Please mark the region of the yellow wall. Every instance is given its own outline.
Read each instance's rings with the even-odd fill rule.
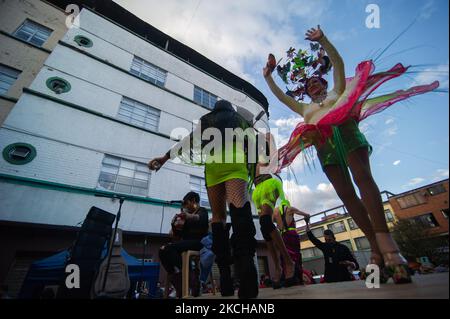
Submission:
[[[43,44],[42,48],[52,51],[67,30],[65,23],[66,17],[65,13],[61,10],[41,0],[2,0],[0,3],[0,30],[5,33],[12,35],[22,24],[27,18],[35,22],[45,26],[53,30],[48,40]],[[4,34],[0,33],[0,64],[2,64],[21,71],[18,78],[5,95],[14,99],[19,99],[24,87],[28,87],[30,85],[48,57],[49,53],[36,47],[10,37]],[[4,99],[0,99],[0,125],[2,124],[14,104]]]
[[[344,217],[336,218],[314,226],[312,229],[323,227],[327,229],[329,224],[332,224],[343,220],[347,231],[341,233],[335,234],[336,240],[339,241],[343,241],[350,240],[352,245],[353,251],[357,250],[356,244],[354,240],[355,238],[364,237],[364,234],[359,228],[354,230],[350,230],[350,227],[348,221],[351,218],[347,216]],[[301,250],[314,247],[315,246],[309,240],[301,242]],[[396,218],[392,209],[392,208],[388,202],[383,204],[385,210],[389,209],[394,217],[395,220]],[[391,222],[387,224],[390,229],[395,225]],[[323,237],[318,239],[323,240]]]

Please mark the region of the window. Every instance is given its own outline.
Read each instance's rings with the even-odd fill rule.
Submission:
[[[313,248],[309,248],[301,250],[302,256],[302,258],[306,258],[319,257],[323,255],[322,251],[315,247],[311,247]]]
[[[8,162],[15,165],[23,165],[28,163],[32,161],[36,156],[36,149],[32,145],[24,143],[15,143],[9,145],[5,147],[2,154],[4,159]]]
[[[353,248],[350,240],[346,240],[338,242],[346,246],[351,250],[349,251],[353,251]]]
[[[135,56],[133,60],[130,72],[131,73],[145,80],[160,86],[164,86],[166,78],[167,72],[164,70],[140,58]]]
[[[11,68],[0,64],[0,95],[6,94],[9,89],[17,79],[19,75],[21,72],[17,70]]]
[[[441,211],[443,215],[447,220],[448,218],[448,213],[449,209],[448,208],[446,209],[442,209]]]
[[[429,228],[439,227],[439,224],[436,219],[432,213],[427,213],[429,214],[426,214],[412,218],[411,219],[412,221],[420,223],[426,227]]]
[[[345,225],[343,221],[339,221],[341,222],[338,222],[331,224],[328,225],[328,229],[332,230],[334,234],[336,234],[341,233],[346,231]]]
[[[88,48],[93,46],[93,44],[92,40],[86,37],[87,36],[78,35],[76,36],[75,36],[74,40],[79,46],[86,47]]]
[[[428,194],[432,196],[447,192],[443,184],[439,184],[432,187],[428,188],[427,189]]]
[[[157,132],[158,131],[160,115],[160,111],[150,106],[144,104],[125,97],[123,97],[117,118],[123,121],[146,129]]]
[[[33,44],[40,47],[44,44],[51,34],[52,30],[46,27],[27,19],[19,28],[15,31],[14,36],[29,43]]]
[[[324,234],[324,227],[321,227],[313,229],[311,231],[314,236],[318,238],[322,237],[324,236],[323,232]]]
[[[299,236],[300,241],[307,241],[308,239],[307,234],[305,233],[300,233]]]
[[[49,78],[46,82],[47,87],[51,90],[57,94],[67,93],[71,90],[71,86],[69,82],[64,79],[57,77],[51,77],[53,78]]]
[[[367,238],[365,237],[354,238],[357,249],[358,250],[369,250],[370,248],[370,244]]]
[[[215,104],[217,101],[218,97],[196,86],[194,88],[194,102],[195,102],[209,109],[213,109]]]
[[[191,191],[197,192],[200,196],[200,205],[204,207],[210,207],[206,188],[205,181],[204,179],[196,176],[190,176],[190,187]]]
[[[121,158],[105,155],[102,165],[101,171],[98,182],[98,188],[100,188],[121,193],[132,194],[142,196],[148,196],[148,188],[150,177],[149,170],[145,164],[127,160]]]
[[[390,209],[386,209],[385,212],[386,221],[389,222],[394,222],[395,220],[394,216]]]
[[[351,230],[354,230],[359,228],[358,226],[352,218],[348,219],[347,221]]]
[[[424,196],[418,192],[416,192],[416,193],[404,196],[397,199],[397,201],[402,209],[405,209],[410,207],[419,205],[427,202]]]

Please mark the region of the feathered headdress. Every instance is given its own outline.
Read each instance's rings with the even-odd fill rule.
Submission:
[[[324,49],[317,43],[311,43],[310,46],[313,53],[300,49],[296,54],[296,49],[292,47],[287,51],[287,61],[284,65],[280,65],[281,60],[276,64],[275,58],[271,53],[269,56],[269,66],[273,71],[276,67],[278,75],[288,85],[286,94],[298,100],[303,100],[306,92],[306,84],[308,80],[314,77],[321,78],[330,71],[332,67],[331,62],[328,56],[326,56]]]

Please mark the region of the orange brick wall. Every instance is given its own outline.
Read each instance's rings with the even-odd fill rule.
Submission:
[[[448,219],[445,218],[441,211],[443,209],[449,209],[448,199],[449,201],[449,182],[450,181],[446,180],[441,182],[446,190],[446,192],[432,196],[426,196],[427,202],[419,205],[403,209],[402,209],[396,199],[405,195],[417,192],[425,193],[427,188],[429,188],[431,185],[426,186],[410,192],[396,196],[390,198],[389,201],[395,214],[398,219],[406,219],[418,216],[429,213],[432,213],[439,224],[439,226],[431,230],[432,233],[437,235],[439,234],[448,233],[449,230]]]

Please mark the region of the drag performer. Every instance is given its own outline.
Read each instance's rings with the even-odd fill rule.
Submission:
[[[272,279],[272,286],[275,290],[281,288],[282,266],[281,268],[279,253],[282,257],[284,262],[284,286],[289,287],[297,283],[297,279],[295,271],[295,264],[292,260],[280,234],[273,222],[273,211],[278,199],[285,200],[285,197],[281,180],[278,176],[267,173],[263,173],[263,168],[269,165],[260,160],[256,166],[256,172],[254,180],[255,187],[252,194],[252,199],[256,207],[259,217],[261,232],[268,248],[275,266],[275,278]],[[270,133],[266,135],[266,141],[267,149],[274,148],[274,140]]]
[[[202,139],[201,135],[208,135],[205,131],[209,129],[219,129],[222,137],[226,137],[225,130],[240,128],[244,130],[252,125],[234,110],[230,102],[221,100],[216,103],[213,111],[201,117],[199,124],[194,131],[179,142],[168,152],[162,157],[151,160],[148,165],[151,170],[157,170],[170,159],[177,157],[184,158],[189,157],[191,163],[194,156],[200,155],[200,159],[193,162],[205,165],[205,176],[208,196],[213,215],[212,219],[213,251],[216,256],[216,261],[220,271],[220,286],[222,296],[231,296],[235,293],[231,275],[230,266],[233,262],[240,283],[239,298],[256,298],[258,294],[258,281],[257,272],[254,261],[254,257],[256,250],[256,231],[253,220],[251,208],[248,196],[247,183],[249,176],[247,164],[244,138],[238,137],[233,143],[226,143],[223,139],[219,141],[220,147],[220,152],[209,153],[204,151],[206,146],[210,145],[210,140],[206,141]],[[230,241],[228,228],[226,227],[227,203],[229,207],[233,234]],[[225,162],[226,153],[233,155],[233,162]],[[231,257],[230,242],[233,249],[233,258]],[[194,146],[200,144],[200,150]],[[245,159],[242,161],[238,160],[239,157]],[[208,154],[204,160],[205,153]]]
[[[358,127],[358,123],[367,117],[381,111],[395,103],[415,95],[431,91],[439,87],[439,82],[398,91],[385,95],[372,98],[367,98],[382,84],[405,73],[409,69],[400,64],[385,72],[375,73],[373,61],[363,61],[357,66],[355,76],[351,78],[345,79],[344,63],[336,49],[329,41],[319,27],[306,32],[306,39],[311,40],[311,50],[320,50],[317,58],[310,56],[304,51],[300,50],[296,56],[294,48],[288,51],[289,63],[277,67],[274,55],[269,55],[269,60],[263,71],[264,78],[274,95],[292,110],[303,117],[304,122],[299,123],[292,133],[288,143],[279,149],[280,169],[289,166],[300,152],[310,146],[314,145],[323,170],[350,214],[369,240],[372,252],[370,262],[384,267],[384,273],[392,277],[396,283],[409,283],[411,279],[404,270],[407,263],[389,232],[385,218],[380,192],[371,172],[369,158],[372,148]],[[285,82],[296,83],[296,87],[290,88],[286,94],[276,85],[271,75],[275,68]],[[328,83],[322,76],[333,68],[334,89],[327,93]],[[350,179],[348,168],[361,195],[361,200],[357,195]],[[312,99],[310,104],[301,102],[305,95]]]
[[[291,259],[295,265],[295,272],[299,280],[300,284],[303,284],[303,274],[302,259],[300,241],[300,237],[297,231],[296,223],[294,217],[295,215],[304,216],[305,221],[309,222],[310,215],[299,210],[291,206],[288,200],[284,198],[276,209],[275,207],[273,218],[281,234],[285,246]],[[285,266],[284,257],[283,259],[283,270]]]

